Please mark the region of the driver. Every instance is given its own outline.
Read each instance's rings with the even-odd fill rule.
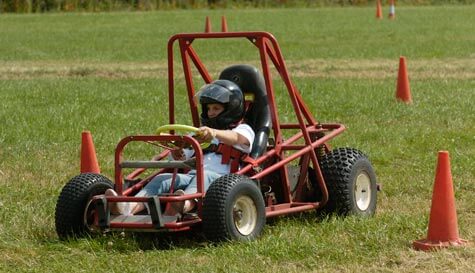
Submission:
[[[245,153],[250,153],[255,134],[251,127],[247,124],[242,122],[245,110],[243,93],[235,83],[227,80],[217,80],[202,87],[195,96],[201,105],[202,111],[200,118],[202,124],[195,136],[198,142],[211,142],[210,148],[203,151],[204,155],[203,163],[204,169],[204,189],[207,190],[212,182],[221,176],[237,170],[239,159],[230,155]],[[136,195],[137,197],[152,196],[169,192],[172,188],[173,174],[165,173],[156,176]],[[177,195],[196,193],[197,187],[196,170],[192,170],[186,174],[176,174],[173,189]],[[132,215],[141,211],[145,208],[145,203],[111,203],[116,205],[111,208],[112,213],[119,214]],[[194,208],[195,202],[191,200],[172,203],[164,214],[171,215],[189,212]],[[177,148],[170,153],[175,160],[185,160],[194,156],[194,149],[187,149]],[[105,195],[117,195],[112,189],[108,189]]]

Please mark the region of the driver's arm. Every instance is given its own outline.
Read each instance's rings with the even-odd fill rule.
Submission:
[[[240,145],[249,146],[250,144],[248,139],[234,131],[230,130],[219,130],[204,126],[205,127],[200,127],[197,136],[198,141],[203,142],[209,142],[215,137],[221,142],[227,145]]]

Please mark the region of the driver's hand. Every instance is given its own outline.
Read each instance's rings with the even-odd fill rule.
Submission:
[[[198,132],[195,133],[196,138],[200,143],[205,142],[211,142],[212,139],[216,137],[216,129],[214,129],[209,127],[203,126],[204,127],[200,127]]]
[[[185,155],[183,149],[180,148],[178,149],[171,150],[171,154],[173,158],[173,159],[178,160],[185,160]]]

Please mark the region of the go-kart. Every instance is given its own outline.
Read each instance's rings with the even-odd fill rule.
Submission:
[[[336,123],[324,123],[316,121],[290,77],[276,39],[269,32],[209,32],[176,34],[168,40],[168,77],[169,125],[164,126],[154,135],[136,135],[123,138],[118,144],[115,151],[115,171],[114,184],[109,178],[97,173],[82,173],[70,180],[61,191],[56,206],[55,220],[57,233],[60,238],[79,237],[92,232],[103,232],[112,230],[129,231],[181,231],[200,226],[206,238],[213,241],[234,240],[253,240],[261,234],[267,218],[307,211],[318,211],[343,215],[371,216],[376,210],[377,183],[375,173],[369,160],[361,151],[351,148],[331,148],[328,142],[345,130],[344,125]],[[191,44],[198,40],[217,40],[221,39],[246,39],[257,48],[260,56],[260,70],[250,65],[233,65],[223,69],[218,78],[235,82],[245,94],[246,100],[245,120],[255,132],[255,139],[250,154],[232,159],[240,161],[238,170],[215,180],[205,193],[203,179],[203,145],[189,134],[200,126],[199,106],[194,99],[197,76],[192,76],[192,71],[198,71],[205,84],[214,80]],[[193,194],[177,195],[173,192],[151,197],[133,196],[157,175],[164,173],[186,173],[191,169],[196,170],[198,190]],[[177,43],[180,52],[191,118],[190,127],[176,125],[176,99],[174,61],[174,47]],[[290,123],[281,122],[277,109],[276,94],[271,64],[283,82],[293,108],[296,122]],[[122,153],[128,145],[137,142],[150,144],[154,147],[160,146],[162,151],[150,160],[125,160]],[[134,215],[115,215],[111,213],[111,205],[118,202],[145,202],[148,208],[145,212]],[[184,215],[165,215],[165,208],[175,202],[180,202],[193,199],[198,204],[191,218]],[[195,150],[195,157],[191,160],[182,161],[169,159],[170,150],[184,144]],[[104,191],[114,188],[119,196],[105,196]],[[133,169],[127,174],[123,173],[128,169]]]

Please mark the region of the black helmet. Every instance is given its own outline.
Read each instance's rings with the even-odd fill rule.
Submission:
[[[202,125],[218,129],[228,129],[231,125],[240,121],[244,114],[244,103],[243,94],[239,87],[234,83],[228,80],[217,80],[202,87],[196,95],[202,107],[201,121]],[[213,118],[209,118],[207,112],[207,105],[212,103],[219,103],[224,105],[224,110],[217,116]]]

